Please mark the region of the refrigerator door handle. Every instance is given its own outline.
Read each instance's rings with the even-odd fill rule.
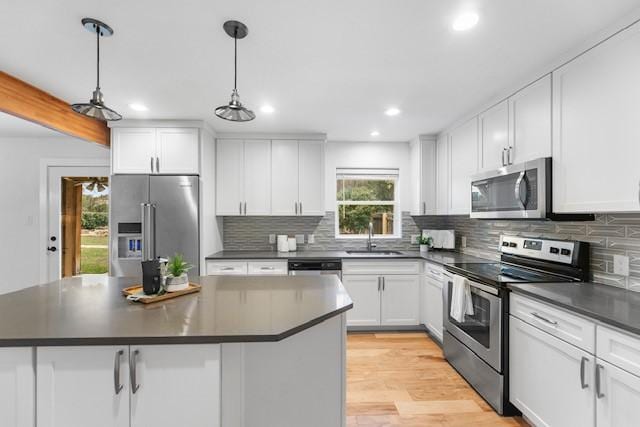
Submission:
[[[155,205],[148,203],[141,203],[142,233],[142,240],[143,260],[151,260],[156,258],[155,249]]]

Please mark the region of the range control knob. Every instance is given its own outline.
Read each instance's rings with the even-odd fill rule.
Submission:
[[[513,242],[510,242],[509,245],[509,247],[514,248],[518,247],[517,246],[517,243]]]
[[[561,252],[561,255],[569,256],[571,253],[572,252],[568,249],[563,249],[565,248],[561,249],[560,254]]]
[[[557,254],[559,253],[559,249],[555,247],[550,247],[549,251],[551,251],[549,252],[553,254]]]
[[[505,241],[503,241],[502,244],[503,247],[507,247],[509,246],[509,242]]]

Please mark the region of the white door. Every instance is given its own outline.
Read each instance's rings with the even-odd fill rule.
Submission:
[[[297,206],[298,200],[298,141],[292,140],[273,140],[271,148],[271,183],[272,187],[271,194],[271,209],[272,215],[283,215],[290,216],[298,214],[298,210]]]
[[[163,345],[131,346],[131,364],[135,363],[135,375],[132,375],[131,386],[131,427],[176,426],[203,427],[216,427],[220,425],[220,346],[215,344],[200,344],[198,345]]]
[[[386,326],[410,326],[420,324],[420,309],[419,292],[420,280],[418,275],[388,275],[383,277],[383,287],[381,295],[381,325]]]
[[[640,108],[640,86],[637,79],[640,74],[640,24],[635,24],[553,72],[553,204],[555,212],[619,212],[640,211],[639,195],[640,171],[638,160],[640,156],[640,122],[638,115]]]
[[[325,216],[324,201],[324,153],[325,145],[323,141],[299,141],[299,160],[298,165],[299,181],[299,191],[298,195],[299,207],[299,214],[307,216]]]
[[[478,162],[478,123],[477,118],[474,118],[454,130],[450,134],[450,180],[451,202],[448,214],[469,214],[471,209],[470,201],[471,199],[471,176],[477,172]]]
[[[23,348],[0,348],[0,424],[15,427],[34,427],[35,395],[35,374],[33,366],[33,349],[29,347]]]
[[[38,427],[85,427],[89,425],[93,427],[129,427],[129,413],[128,346],[84,346],[80,347],[63,346],[59,347],[37,347],[37,419]],[[119,376],[117,376],[119,364]]]
[[[437,158],[436,171],[436,210],[439,215],[447,214],[450,203],[450,175],[449,134],[442,134],[438,136],[436,151]]]
[[[114,174],[148,174],[156,172],[155,166],[157,152],[156,143],[156,128],[114,128],[112,131],[112,170]]]
[[[638,425],[638,409],[640,406],[640,378],[598,358],[597,363],[597,371],[596,375],[600,375],[600,393],[597,397],[596,402],[597,427],[634,427]]]
[[[569,344],[510,315],[509,337],[510,375],[510,400],[528,418],[536,425],[555,427],[595,427],[594,356]]]
[[[508,146],[508,136],[509,114],[508,102],[505,100],[479,115],[481,155],[481,170],[494,170],[504,166],[509,162],[507,150]]]
[[[435,140],[420,141],[421,148],[420,153],[420,195],[421,204],[419,208],[422,215],[431,215],[436,214],[436,170],[437,152]]]
[[[109,170],[108,166],[66,166],[62,167],[54,166],[49,166],[47,173],[47,190],[48,196],[47,205],[48,219],[47,236],[43,238],[42,245],[42,251],[47,254],[45,264],[47,281],[54,281],[61,279],[61,264],[63,247],[61,223],[62,195],[62,177],[102,177],[109,176]]]
[[[199,174],[199,130],[196,128],[157,128],[157,135],[158,159],[156,173],[169,174]]]
[[[246,140],[244,144],[244,193],[243,210],[245,215],[271,215],[271,140]]]
[[[442,284],[440,281],[427,277],[425,279],[425,290],[426,322],[425,326],[427,327],[431,334],[441,341],[443,340],[443,307]]]
[[[353,308],[347,312],[347,326],[380,326],[380,315],[381,281],[379,280],[380,276],[374,275],[344,275],[342,280],[344,285],[354,304]]]
[[[521,163],[539,158],[551,156],[551,75],[549,74],[521,90],[509,98],[509,108],[511,159],[513,163]]]
[[[244,144],[242,140],[217,140],[216,171],[216,215],[236,216],[243,214],[242,208],[242,204],[244,200],[243,187],[244,165]]]

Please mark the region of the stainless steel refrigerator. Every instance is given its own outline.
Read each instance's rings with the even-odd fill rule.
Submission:
[[[190,273],[199,275],[199,176],[145,175],[113,175],[110,181],[110,217],[111,237],[110,272],[111,276],[142,276],[141,261],[158,257],[170,257],[177,253],[182,254],[187,262],[194,266]]]

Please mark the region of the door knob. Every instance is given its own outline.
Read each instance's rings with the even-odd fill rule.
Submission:
[[[57,250],[58,249],[54,246],[50,246],[52,247],[47,247],[47,250],[51,252],[56,252]]]

